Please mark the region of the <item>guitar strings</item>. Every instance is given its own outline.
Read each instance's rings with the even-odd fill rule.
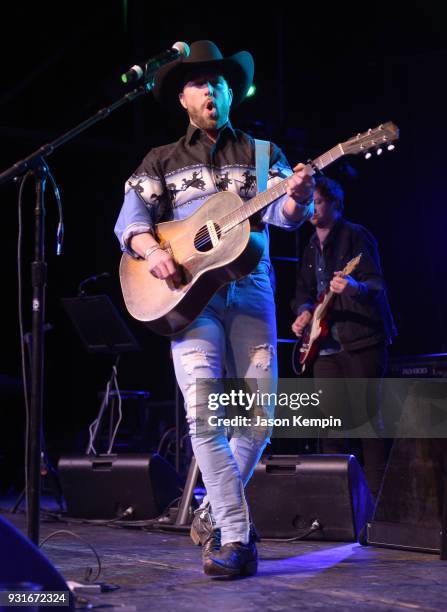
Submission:
[[[256,199],[261,199],[261,204],[263,204],[261,196],[265,198],[265,195],[270,194],[286,185],[288,177],[287,177],[268,190],[252,198],[249,202],[244,204],[236,210],[229,213],[216,221],[216,223],[220,228],[221,233],[223,233],[235,226],[246,220],[246,210],[243,209],[253,204]],[[211,241],[207,230],[204,226],[198,232],[194,241],[195,247],[200,247],[204,246]],[[285,193],[279,193],[272,201],[281,197]],[[242,218],[238,220],[237,216],[242,214]],[[220,227],[220,223],[226,224]],[[259,210],[264,206],[261,206],[257,209]],[[256,210],[248,216],[258,211]]]
[[[284,186],[290,177],[286,177],[273,187],[259,194],[241,206],[236,210],[229,213],[215,222],[219,227],[221,233],[225,232],[239,224],[263,208],[263,206],[259,206],[256,210],[247,216],[244,207],[252,205],[255,200],[260,199]],[[393,134],[389,135],[389,124],[383,124],[377,128],[370,130],[366,133],[357,135],[355,144],[365,152],[371,148],[375,144],[372,138],[375,134],[379,130],[384,132],[380,139],[384,142],[396,140]],[[335,161],[340,157],[347,154],[342,145],[350,144],[350,140],[345,143],[338,144],[327,152],[306,164],[321,171],[325,167]],[[198,232],[195,237],[194,244],[196,248],[200,248],[211,242],[209,231],[204,226]],[[264,206],[268,206],[271,202],[280,197],[283,193],[272,199],[269,203],[265,203]],[[366,145],[362,144],[365,139],[370,139],[372,143]],[[237,219],[237,215],[242,215],[243,218]],[[221,227],[219,223],[227,223]],[[394,125],[390,124],[391,128]]]
[[[220,228],[222,233],[246,220],[245,211],[243,208],[247,206],[247,203],[216,221],[217,226],[221,222],[226,223],[229,219],[229,223]],[[327,165],[339,157],[340,153],[336,150],[338,146],[335,147],[321,156],[310,162],[311,167],[317,167],[320,171]],[[249,200],[248,205],[252,205],[255,199],[260,199],[280,188],[282,189],[286,186],[287,180],[291,177],[286,177],[269,189],[261,193]],[[196,248],[204,246],[211,241],[208,232],[204,226],[198,232],[194,241]],[[234,216],[242,213],[244,217],[234,223]],[[265,202],[264,206],[260,206],[259,208],[249,215],[250,216],[262,208],[270,204]],[[279,193],[275,198],[271,199],[271,202],[285,194],[285,189],[283,193]],[[326,163],[324,160],[325,156],[330,158]]]
[[[269,189],[259,194],[240,207],[236,210],[229,213],[216,222],[216,224],[229,222],[220,229],[222,233],[239,224],[250,216],[280,197],[285,194],[286,185],[290,176],[285,178]],[[309,163],[312,168],[317,167],[320,171],[327,165],[334,161],[343,154],[337,150],[338,145]],[[204,246],[211,241],[207,229],[204,227],[199,230],[196,236],[194,243],[197,248]],[[261,200],[261,206],[256,206],[257,209],[247,217],[244,208],[253,204],[254,200]],[[283,191],[273,198],[269,198],[271,202],[262,202],[262,199],[276,191]],[[242,214],[243,218],[237,220],[237,214]]]

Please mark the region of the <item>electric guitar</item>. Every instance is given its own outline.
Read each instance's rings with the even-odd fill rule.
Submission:
[[[315,309],[311,320],[304,330],[302,336],[295,345],[293,351],[294,369],[296,374],[302,375],[310,366],[317,357],[322,339],[328,336],[330,330],[329,319],[330,309],[334,299],[335,294],[328,288],[322,295]],[[349,261],[342,271],[341,277],[345,277],[353,272],[360,262],[361,254]],[[299,347],[299,352],[297,359],[296,354]]]
[[[170,253],[178,265],[182,274],[182,282],[176,286],[169,280],[159,280],[148,272],[147,262],[123,253],[120,264],[120,281],[125,304],[130,314],[161,335],[172,335],[185,329],[200,313],[218,289],[229,282],[247,275],[257,266],[263,252],[263,242],[261,234],[250,230],[250,217],[287,193],[287,178],[246,202],[233,192],[220,192],[213,195],[187,219],[158,223],[155,228],[157,239],[161,247]],[[371,150],[392,149],[399,135],[398,127],[390,121],[339,144],[307,164],[309,175],[321,170],[345,155],[365,153],[369,157]]]

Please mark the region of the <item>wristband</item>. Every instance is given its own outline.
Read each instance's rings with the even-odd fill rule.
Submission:
[[[154,252],[159,249],[162,250],[162,246],[161,248],[158,244],[147,249],[146,250],[144,253],[144,259],[147,260],[153,252]]]

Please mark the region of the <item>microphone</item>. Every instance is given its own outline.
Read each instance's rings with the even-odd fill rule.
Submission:
[[[78,297],[81,297],[86,294],[83,288],[87,283],[96,281],[101,278],[106,278],[110,277],[110,273],[106,272],[104,272],[97,275],[95,275],[88,277],[79,283],[78,288]]]
[[[188,57],[190,53],[190,49],[187,43],[183,42],[176,42],[171,48],[159,54],[140,64],[132,66],[127,72],[121,75],[121,80],[125,84],[140,80],[142,78],[154,73],[163,65],[173,61],[181,57]]]

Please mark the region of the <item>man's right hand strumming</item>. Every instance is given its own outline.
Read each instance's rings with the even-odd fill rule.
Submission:
[[[181,274],[175,261],[171,255],[160,247],[158,247],[153,250],[149,250],[147,255],[145,258],[148,264],[148,270],[152,275],[161,280],[172,280],[177,286],[181,281]]]
[[[301,337],[305,328],[311,321],[313,316],[311,312],[307,310],[298,315],[291,327],[293,331],[297,337]]]
[[[132,249],[145,259],[147,263],[149,272],[155,277],[161,280],[172,281],[175,286],[180,285],[182,278],[181,273],[177,264],[170,253],[163,249],[151,234],[147,233],[137,235],[132,238],[131,245]]]

